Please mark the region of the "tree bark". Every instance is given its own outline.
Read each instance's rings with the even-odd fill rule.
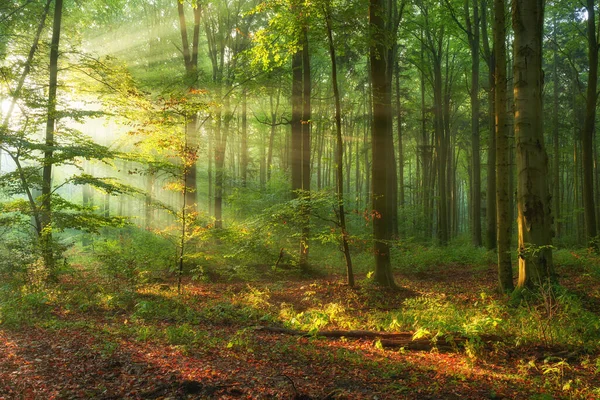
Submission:
[[[548,160],[544,145],[544,139],[542,129],[542,34],[544,18],[544,0],[514,0],[512,6],[512,22],[514,34],[514,71],[515,131],[517,154],[517,189],[519,265],[518,288],[533,287],[542,284],[554,276],[551,246],[551,234],[552,220],[548,182]]]
[[[197,76],[198,53],[200,22],[201,9],[198,5],[194,10],[194,24],[191,49],[189,43],[186,20],[182,1],[178,3],[178,11],[180,32],[182,43],[182,49],[186,74],[186,84],[192,89],[197,87]],[[186,124],[185,128],[186,142],[193,161],[193,165],[185,168],[185,178],[184,180],[186,188],[185,195],[186,197],[185,202],[192,210],[197,211],[197,180],[196,153],[198,149],[197,122],[197,115],[194,113],[191,115],[186,116]]]
[[[496,65],[495,70],[495,115],[496,119],[495,130],[496,158],[495,162],[496,190],[497,236],[499,290],[504,293],[514,290],[512,270],[511,249],[511,241],[512,223],[510,205],[510,150],[507,121],[507,111],[506,106],[507,102],[506,55],[506,33],[505,0],[494,0],[494,49]]]
[[[584,125],[582,135],[583,188],[583,201],[585,217],[586,239],[589,244],[596,239],[597,233],[594,200],[593,175],[594,168],[593,161],[593,142],[596,114],[598,70],[598,46],[596,34],[594,0],[587,0],[586,7],[588,16],[587,21],[588,57],[589,64],[588,79],[586,97],[586,107]],[[598,244],[593,244],[594,248],[598,249]]]
[[[495,127],[496,123],[495,110],[495,76],[496,62],[494,52],[494,48],[490,48],[488,29],[488,5],[487,0],[481,0],[481,32],[484,55],[488,69],[488,80],[489,84],[488,93],[488,116],[490,135],[489,133],[487,165],[488,170],[487,177],[487,212],[486,245],[489,251],[497,248],[497,221],[496,198],[496,132]]]
[[[335,103],[335,118],[337,146],[336,158],[337,168],[337,186],[338,218],[341,231],[341,238],[343,251],[346,263],[347,281],[350,287],[354,287],[354,277],[352,263],[348,241],[348,235],[345,218],[344,197],[344,187],[343,154],[344,146],[342,134],[341,117],[341,108],[340,95],[338,85],[336,56],[332,32],[332,27],[330,6],[329,3],[325,6],[325,15],[329,48],[329,52],[331,60],[332,81]]]
[[[443,116],[444,110],[442,67],[442,42],[443,34],[440,38],[430,39],[432,52],[433,74],[434,110],[434,122],[435,140],[436,160],[435,158],[438,187],[438,241],[440,245],[445,246],[448,242],[447,215],[446,171],[446,166],[447,150]]]
[[[309,236],[310,232],[309,227],[310,210],[309,206],[310,194],[311,170],[310,166],[311,142],[311,128],[312,124],[311,103],[311,74],[307,26],[303,30],[302,74],[303,76],[303,90],[302,97],[303,101],[302,116],[301,166],[302,186],[303,195],[307,201],[301,211],[303,214],[303,222],[300,247],[300,266],[304,269],[308,268],[309,245]]]
[[[430,239],[432,234],[431,230],[432,226],[432,211],[430,205],[430,191],[431,169],[432,148],[429,144],[427,130],[425,102],[425,72],[421,70],[420,79],[421,109],[421,145],[422,175],[421,184],[423,211],[423,216],[425,228],[425,238]],[[424,44],[423,31],[421,31],[421,42],[420,57],[421,65],[424,65]]]
[[[247,112],[247,92],[244,88],[243,92],[242,103],[241,128],[241,151],[240,172],[242,184],[243,187],[247,187],[248,173],[247,174],[249,160],[248,153],[248,135]]]
[[[553,190],[554,212],[554,228],[556,238],[559,238],[561,234],[560,195],[561,184],[560,177],[560,163],[559,140],[559,92],[558,63],[557,34],[557,29],[556,16],[553,17],[553,37],[555,44],[553,47],[553,107],[552,124],[553,130],[552,134],[553,140],[553,169],[552,173],[553,177]]]
[[[369,14],[370,36],[370,74],[372,85],[372,122],[371,131],[372,161],[372,204],[375,268],[375,280],[380,286],[392,287],[396,286],[393,276],[391,267],[389,242],[391,238],[391,234],[389,221],[392,216],[388,197],[392,195],[388,191],[388,163],[389,152],[386,147],[391,129],[392,116],[390,98],[391,82],[388,82],[388,76],[385,53],[387,54],[385,35],[386,27],[384,18],[385,6],[383,0],[370,0]]]
[[[479,93],[479,64],[480,24],[479,17],[478,0],[473,0],[473,20],[471,24],[469,17],[468,6],[465,7],[469,42],[471,51],[471,105],[471,135],[472,165],[472,177],[473,181],[472,192],[472,204],[471,209],[473,221],[472,236],[472,242],[474,246],[482,246],[481,219],[481,168],[479,118],[480,104],[478,95]]]
[[[49,77],[49,85],[45,142],[46,148],[44,152],[42,178],[41,231],[37,233],[40,235],[44,264],[49,274],[50,279],[56,279],[55,262],[53,246],[52,223],[52,207],[51,203],[52,191],[52,176],[54,137],[57,119],[56,108],[58,81],[58,64],[62,17],[63,0],[56,0],[55,4],[52,36],[50,50]]]
[[[274,93],[272,90],[270,97],[270,113],[271,117],[270,132],[268,146],[266,168],[266,177],[267,181],[271,181],[272,167],[272,163],[274,143],[275,136],[276,132],[277,120],[277,116],[280,100],[280,95],[281,87],[277,87],[277,97],[275,103],[273,97]]]

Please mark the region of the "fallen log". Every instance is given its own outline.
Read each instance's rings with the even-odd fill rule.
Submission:
[[[383,348],[403,348],[407,350],[426,351],[436,350],[446,352],[455,352],[464,347],[466,342],[470,339],[461,335],[447,335],[443,337],[427,338],[424,337],[413,339],[415,333],[409,332],[390,333],[361,330],[330,330],[311,332],[278,327],[266,326],[255,327],[255,330],[260,331],[290,335],[333,338],[345,338],[377,340]],[[491,344],[489,343],[502,341],[499,336],[491,335],[483,335],[478,338],[486,345]]]

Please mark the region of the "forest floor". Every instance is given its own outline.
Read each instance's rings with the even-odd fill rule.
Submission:
[[[183,295],[177,295],[176,282],[138,286],[126,296],[127,290],[121,287],[112,294],[102,290],[103,284],[82,273],[75,280],[63,282],[59,302],[49,296],[32,306],[31,320],[17,325],[0,324],[0,398],[5,399],[335,399],[523,399],[600,398],[600,354],[543,343],[500,342],[461,347],[448,351],[433,348],[421,351],[385,347],[374,338],[324,338],[317,335],[299,335],[261,330],[260,326],[285,326],[308,330],[361,329],[377,330],[376,313],[381,317],[407,306],[409,299],[443,298],[455,304],[476,304],[494,293],[496,274],[494,268],[473,270],[457,266],[444,266],[424,272],[397,275],[398,291],[381,291],[360,276],[358,289],[347,288],[340,276],[265,282],[209,283],[185,280]],[[600,283],[575,271],[561,271],[561,283],[572,291],[584,293],[583,306],[596,313],[600,310]]]

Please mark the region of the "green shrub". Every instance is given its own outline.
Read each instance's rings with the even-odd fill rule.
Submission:
[[[217,302],[201,310],[198,317],[203,321],[221,325],[229,325],[239,323],[247,323],[252,321],[256,321],[266,316],[259,311],[248,306],[241,306],[228,302]]]
[[[18,327],[24,325],[29,325],[50,316],[50,312],[52,308],[46,292],[35,292],[23,293],[19,292],[15,293],[11,291],[7,293],[6,289],[11,290],[5,287],[0,294],[0,325],[11,327]]]
[[[400,270],[408,272],[415,272],[424,271],[446,265],[458,265],[473,268],[485,268],[495,262],[495,254],[480,247],[474,247],[470,245],[458,243],[443,247],[433,246],[425,246],[420,244],[397,242],[393,248],[392,253],[392,265]]]
[[[130,287],[149,282],[154,278],[172,269],[175,265],[175,246],[166,239],[147,231],[128,229],[116,230],[117,237],[105,240],[96,244],[94,255],[100,263],[100,271],[117,283],[123,283]]]
[[[146,300],[145,299],[137,302],[134,307],[134,311],[131,317],[134,320],[152,321],[195,322],[198,318],[194,310],[176,301],[166,299]]]

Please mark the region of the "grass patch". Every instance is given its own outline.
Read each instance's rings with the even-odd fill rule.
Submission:
[[[452,265],[464,266],[470,269],[478,270],[487,268],[496,261],[496,254],[481,247],[474,247],[470,245],[466,245],[462,246],[454,245],[442,247],[436,246],[427,246],[415,243],[405,243],[399,242],[392,252],[392,265],[401,272],[411,273],[412,272],[423,272],[443,266]]]

